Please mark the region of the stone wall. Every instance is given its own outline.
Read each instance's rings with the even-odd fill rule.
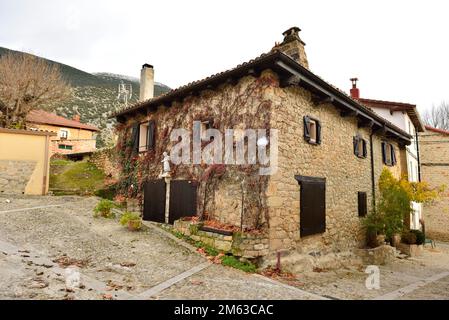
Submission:
[[[429,183],[433,187],[437,187],[442,185],[446,185],[446,189],[441,198],[430,204],[426,204],[423,209],[423,214],[426,225],[426,236],[434,240],[449,241],[449,135],[440,133],[433,132],[428,130],[428,131],[420,135],[421,174],[422,180]]]
[[[367,192],[369,207],[372,197],[370,151],[369,139],[370,131],[365,128],[358,128],[356,117],[342,117],[338,109],[330,104],[314,105],[311,100],[311,94],[304,89],[296,87],[281,88],[273,87],[269,97],[273,102],[271,126],[279,130],[279,171],[270,178],[267,195],[267,202],[269,209],[269,225],[270,250],[293,249],[306,253],[322,254],[349,250],[362,245],[364,241],[364,235],[361,229],[361,220],[358,216],[358,191]],[[294,176],[299,175],[326,178],[326,233],[300,238],[300,187]],[[303,139],[303,117],[307,115],[320,120],[322,128],[322,141],[320,145],[311,145]],[[383,167],[381,149],[382,136],[373,135],[376,185]],[[353,154],[353,136],[360,134],[367,142],[368,157],[363,160]],[[396,177],[404,170],[401,156],[405,153],[400,151],[397,142],[390,141],[395,147],[399,163],[394,167],[389,167]]]
[[[104,148],[96,151],[89,157],[89,162],[95,164],[97,168],[101,169],[105,174],[105,175],[114,179],[118,179],[120,172],[120,168],[118,164],[117,153],[116,148]]]
[[[0,193],[9,194],[25,194],[25,189],[32,175],[37,163],[36,161],[5,160],[0,160]]]
[[[142,115],[128,120],[123,129],[119,130],[119,149],[129,144],[131,128],[134,123],[155,120],[156,149],[149,152],[142,152],[136,156],[137,167],[142,169],[136,175],[138,180],[137,184],[143,183],[147,179],[157,179],[162,170],[161,157],[164,151],[169,152],[176,143],[170,141],[170,134],[172,130],[181,128],[192,131],[194,121],[203,121],[212,120],[212,128],[217,129],[223,134],[225,129],[262,128],[268,128],[269,122],[270,101],[265,99],[265,90],[276,80],[271,72],[265,72],[258,77],[248,76],[241,79],[236,83],[224,84],[211,90],[205,90],[198,96],[191,96],[180,102],[174,102],[170,107],[160,106],[146,115]],[[254,228],[263,224],[264,190],[267,177],[258,177],[258,165],[237,166],[227,165],[224,173],[219,178],[216,173],[206,171],[212,167],[205,165],[203,160],[203,164],[189,165],[183,164],[175,165],[171,164],[171,172],[172,180],[195,180],[199,182],[198,191],[198,214],[213,219],[240,227],[241,223],[241,182],[245,180],[245,195],[243,225]],[[134,160],[130,157],[121,163],[125,166]]]

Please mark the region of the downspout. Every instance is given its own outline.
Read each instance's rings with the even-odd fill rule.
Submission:
[[[418,181],[421,182],[421,166],[420,155],[419,142],[419,138],[418,131],[415,131],[415,135],[416,147],[417,152],[418,170]]]
[[[374,164],[373,145],[373,137],[374,133],[375,132],[371,131],[370,138],[370,148],[371,166],[371,175],[372,193],[372,198],[373,210],[375,210],[376,206],[376,202],[375,185],[375,181]]]

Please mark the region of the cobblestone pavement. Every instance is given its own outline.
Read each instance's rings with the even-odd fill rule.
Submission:
[[[381,288],[377,290],[366,290],[364,268],[312,273],[299,276],[297,281],[283,281],[284,283],[219,265],[209,264],[205,258],[188,248],[184,243],[152,225],[141,232],[129,232],[114,220],[92,218],[92,210],[98,198],[66,197],[41,197],[17,196],[10,198],[0,194],[0,299],[318,299],[322,298],[335,299],[449,299],[449,245],[438,244],[436,249],[426,249],[422,257],[411,259],[399,259],[389,266],[381,266]],[[71,263],[78,263],[83,286],[72,290],[66,290],[66,266]]]

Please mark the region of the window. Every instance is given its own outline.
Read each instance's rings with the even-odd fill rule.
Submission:
[[[68,130],[61,129],[60,132],[60,138],[63,139],[67,139],[68,137]]]
[[[326,179],[323,178],[300,176],[294,176],[300,185],[300,236],[303,237],[311,235],[324,233],[326,229],[325,198],[325,189]]]
[[[367,144],[366,140],[357,135],[358,136],[353,137],[353,141],[354,153],[357,157],[362,158],[366,158],[367,156]]]
[[[358,216],[361,217],[365,217],[367,214],[367,193],[365,192],[358,192]]]
[[[150,121],[148,122],[139,124],[138,137],[138,150],[140,152],[145,152],[154,148],[155,142],[154,136],[155,130],[155,123],[154,121]]]
[[[386,142],[382,142],[382,153],[383,163],[388,166],[395,166],[397,162],[397,161],[394,148],[392,144]]]
[[[321,144],[321,125],[319,120],[312,118],[308,116],[304,116],[304,137],[305,139],[308,143],[317,145]]]
[[[74,147],[70,145],[60,144],[58,146],[59,149],[66,150],[72,150],[73,148]]]

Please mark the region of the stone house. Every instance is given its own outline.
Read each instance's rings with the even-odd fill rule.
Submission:
[[[96,127],[85,123],[81,123],[79,115],[75,116],[74,119],[68,119],[43,110],[33,110],[26,117],[27,128],[33,130],[41,130],[55,132],[56,134],[51,140],[50,150],[52,154],[79,155],[90,153],[96,150],[96,135],[100,130]]]
[[[170,222],[183,215],[197,215],[205,219],[213,219],[249,233],[258,229],[267,240],[267,246],[258,246],[261,252],[251,252],[252,256],[266,256],[281,250],[292,250],[310,256],[321,256],[326,254],[351,250],[365,242],[360,221],[369,211],[376,194],[377,184],[382,169],[387,166],[398,178],[406,169],[406,146],[411,143],[411,135],[336,88],[309,70],[304,41],[300,40],[298,27],[284,31],[284,40],[269,52],[234,68],[188,84],[158,97],[144,96],[139,103],[114,114],[118,122],[118,153],[122,159],[121,191],[128,197],[134,197],[141,201],[144,219],[164,222],[164,211]],[[194,162],[171,163],[170,172],[161,172],[165,152],[170,153],[170,158],[179,151],[176,143],[199,135],[203,156],[195,159],[195,145],[182,149]],[[217,146],[221,142],[225,145],[224,162],[210,164],[204,155],[211,145]],[[256,140],[249,132],[234,131],[230,145],[217,134],[229,128],[240,129],[259,129]],[[270,161],[251,163],[250,141],[257,141],[257,158],[266,151]],[[246,157],[244,162],[233,161],[240,151]],[[149,68],[153,76],[153,68],[145,64],[141,72],[144,78]],[[179,128],[186,128],[180,136],[173,132]],[[170,198],[165,201],[166,188],[170,188]],[[274,169],[260,173],[269,166]],[[271,149],[264,151],[261,145]]]
[[[449,131],[426,126],[426,131],[419,134],[420,139],[421,159],[421,174],[424,180],[428,182],[433,187],[445,185],[446,189],[441,199],[430,204],[425,205],[425,212],[424,217],[426,228],[426,233],[429,238],[444,241],[449,241],[449,150]]]
[[[24,130],[0,128],[0,194],[7,194],[45,195],[48,191],[49,183],[49,163],[51,154],[50,149],[50,140],[57,134],[47,131]]]
[[[412,136],[410,145],[406,146],[406,156],[405,158],[407,170],[406,171],[409,182],[417,182],[421,181],[421,173],[419,139],[419,133],[425,132],[424,124],[419,115],[416,105],[406,103],[380,100],[361,98],[359,88],[357,88],[357,78],[352,78],[352,87],[350,91],[351,97],[357,100],[364,105],[370,108],[375,112],[408,133]],[[423,216],[422,207],[421,203],[411,202],[412,211],[410,218],[409,225],[411,229],[421,229],[420,220]]]

